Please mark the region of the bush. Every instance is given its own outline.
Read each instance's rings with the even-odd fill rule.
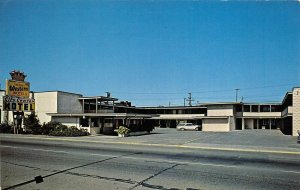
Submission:
[[[0,126],[0,133],[13,133],[13,127],[7,123],[1,123]]]
[[[34,113],[33,113],[24,119],[24,125],[26,132],[33,134],[38,134],[56,136],[85,136],[90,134],[85,130],[76,128],[77,127],[71,126],[73,127],[68,127],[60,123],[55,121],[51,121],[47,123],[45,123],[41,126],[37,117]]]
[[[126,127],[122,126],[121,125],[118,129],[118,134],[122,134],[127,135],[130,131],[131,130]]]
[[[78,129],[78,128],[74,126],[68,127],[64,125],[61,125],[61,124],[57,126],[56,127],[54,130],[50,131],[49,135],[54,136],[86,136],[90,134],[85,130],[83,129]]]
[[[52,131],[56,128],[62,125],[61,123],[55,121],[51,121],[47,123],[45,123],[43,124],[42,129],[42,134],[45,135],[49,135],[51,131]]]

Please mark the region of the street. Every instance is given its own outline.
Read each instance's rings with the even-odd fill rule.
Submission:
[[[22,135],[16,137],[12,136],[1,136],[1,189],[138,189],[253,189],[300,189],[300,154],[296,152],[285,152],[279,153],[263,151],[262,152],[244,151],[209,149],[184,146],[168,146],[133,144],[126,143],[130,138],[123,139],[111,137],[111,143],[102,143],[94,140],[90,142],[76,141],[71,138],[62,138],[63,140],[39,137],[30,138]],[[155,137],[150,135],[144,139]],[[94,139],[99,137],[84,137]],[[44,182],[35,183],[40,180]]]

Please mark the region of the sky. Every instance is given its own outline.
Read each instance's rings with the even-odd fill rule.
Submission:
[[[130,101],[136,106],[183,105],[188,93],[192,93],[193,103],[235,101],[236,95],[235,89],[238,88],[238,101],[257,102],[282,101],[285,93],[300,84],[300,3],[295,1],[267,2],[209,1],[136,1],[58,0],[0,0],[0,78],[1,88],[5,89],[5,80],[10,78],[9,71],[20,70],[27,74],[26,81],[30,82],[30,89],[36,92],[57,90],[78,93],[87,96],[100,96],[110,91],[113,97]]]

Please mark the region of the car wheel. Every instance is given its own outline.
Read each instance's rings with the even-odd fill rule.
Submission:
[[[200,128],[198,127],[194,129],[197,131],[200,131]]]
[[[184,128],[180,128],[180,131],[184,131],[185,129]]]

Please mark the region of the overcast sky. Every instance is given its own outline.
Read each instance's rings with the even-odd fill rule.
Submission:
[[[36,91],[58,90],[78,93],[88,96],[104,95],[106,91],[110,91],[114,97],[124,100],[130,100],[135,105],[181,105],[190,91],[196,102],[235,101],[235,88],[240,88],[239,99],[243,96],[246,102],[267,101],[281,101],[286,92],[294,86],[300,86],[300,4],[296,2],[216,2],[194,1],[137,1],[55,0],[12,0],[8,1],[0,0],[0,78],[1,88],[5,88],[5,80],[10,78],[9,72],[15,69],[24,71],[28,75],[27,79],[31,84],[31,90]]]

